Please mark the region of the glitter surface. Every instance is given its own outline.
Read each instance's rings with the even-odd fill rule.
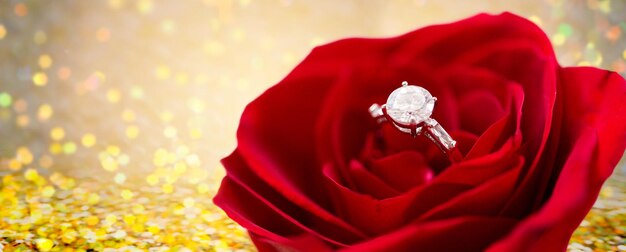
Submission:
[[[224,174],[218,160],[230,153],[236,145],[235,131],[244,106],[270,86],[280,80],[315,46],[346,37],[376,37],[397,35],[425,25],[449,22],[483,12],[511,11],[527,17],[547,32],[562,65],[593,65],[626,74],[626,2],[613,0],[589,0],[585,1],[539,0],[530,5],[525,1],[477,1],[460,9],[457,1],[406,0],[392,1],[286,1],[227,0],[157,1],[150,0],[37,1],[10,0],[0,2],[0,56],[3,60],[0,70],[0,165],[0,251],[102,251],[106,249],[170,251],[250,251],[254,249],[244,230],[210,202]],[[626,166],[622,163],[604,188],[594,208],[572,237],[569,251],[626,251]]]

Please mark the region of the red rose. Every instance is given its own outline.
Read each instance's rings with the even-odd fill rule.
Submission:
[[[229,216],[248,230],[256,246],[262,251],[316,251],[335,250],[358,251],[564,251],[572,233],[591,207],[603,182],[611,173],[626,148],[626,83],[618,74],[589,67],[559,67],[550,42],[538,27],[523,18],[506,13],[495,16],[483,14],[451,24],[429,26],[401,36],[387,39],[346,39],[317,48],[283,80],[249,104],[242,116],[238,132],[238,148],[222,162],[228,171],[214,200]],[[423,137],[413,138],[389,126],[377,127],[367,110],[372,103],[381,103],[404,80],[424,87],[439,99],[433,115],[457,141],[465,159],[452,166],[436,146]]]

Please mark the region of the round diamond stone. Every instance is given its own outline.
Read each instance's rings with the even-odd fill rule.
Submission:
[[[392,119],[398,123],[406,125],[411,125],[418,124],[429,118],[433,111],[435,100],[427,90],[421,87],[413,85],[403,85],[403,86],[393,91],[388,98],[386,105],[386,109],[387,113]]]

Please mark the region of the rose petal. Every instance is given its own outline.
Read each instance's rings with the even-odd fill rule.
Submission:
[[[559,171],[549,171],[550,178],[546,180],[526,181],[520,185],[519,193],[512,198],[508,214],[521,214],[513,207],[526,206],[540,207],[536,213],[522,223],[508,238],[493,246],[490,251],[524,251],[531,247],[540,251],[553,251],[564,250],[572,233],[591,207],[597,196],[602,184],[611,173],[626,148],[626,87],[625,80],[615,73],[591,68],[566,68],[561,71],[559,89],[561,99],[555,108],[555,115],[559,116],[563,126],[558,125],[553,128],[548,151],[541,167],[564,167]],[[539,193],[547,192],[551,194],[545,203],[537,206],[535,199],[523,195],[533,193],[539,185]],[[541,185],[555,180],[555,188]]]
[[[516,97],[517,90],[511,90],[511,86],[519,86],[519,84],[503,78],[502,76],[488,69],[471,65],[453,65],[440,70],[438,72],[445,74],[446,82],[453,93],[454,97],[461,98],[466,94],[470,94],[474,92],[485,92],[490,93],[492,97],[498,101],[498,107],[502,108],[503,111],[510,111],[511,106],[515,105],[512,98]],[[487,109],[492,109],[490,108],[482,108],[482,110]]]
[[[350,162],[349,169],[350,173],[349,175],[353,180],[359,192],[370,195],[377,199],[382,199],[391,197],[399,195],[400,191],[397,190],[390,186],[385,182],[365,168],[359,161],[354,160]]]
[[[462,217],[437,221],[411,224],[395,231],[362,243],[340,250],[345,252],[352,251],[435,251],[480,251],[485,249],[489,244],[503,236],[515,225],[517,221],[513,219],[490,217],[465,216]]]
[[[518,84],[502,78],[501,76],[489,70],[466,65],[448,66],[444,72],[440,71],[446,78],[446,83],[455,95],[451,99],[457,100],[458,114],[460,129],[479,135],[483,133],[485,129],[504,116],[510,111],[512,105],[516,105],[512,101],[519,91],[514,89]]]
[[[428,26],[402,36],[398,40],[402,42],[395,50],[403,53],[392,54],[394,59],[389,60],[399,66],[409,65],[416,61],[426,60],[432,64],[436,70],[443,65],[447,65],[456,60],[462,61],[466,54],[474,52],[479,48],[486,48],[486,44],[500,44],[505,45],[512,41],[524,40],[535,44],[539,53],[554,57],[551,43],[541,29],[528,20],[511,13],[506,12],[498,15],[481,14],[450,24]]]
[[[518,41],[518,47],[512,47],[509,45],[499,45],[499,47],[487,49],[492,53],[481,55],[476,65],[487,68],[501,75],[505,78],[520,84],[524,91],[524,102],[522,106],[522,111],[520,123],[520,127],[524,142],[526,159],[529,160],[530,167],[534,167],[539,161],[539,157],[536,153],[542,153],[549,136],[549,129],[553,121],[552,113],[556,97],[556,78],[555,74],[558,67],[556,60],[552,54],[547,54],[531,42],[527,44]],[[524,71],[520,71],[519,65],[524,65]]]
[[[412,189],[395,197],[378,200],[369,196],[352,190],[337,180],[341,177],[330,164],[324,167],[324,172],[328,180],[326,184],[335,205],[338,216],[367,233],[373,235],[386,232],[408,221],[413,220],[434,207],[444,203],[513,167],[516,159],[509,158],[513,150],[509,148],[504,148],[497,152],[478,159],[457,164],[434,179],[430,184]],[[466,176],[462,175],[468,171],[476,171]]]
[[[461,128],[476,134],[480,134],[491,125],[506,113],[501,106],[497,98],[494,97],[491,93],[484,91],[476,91],[462,97],[459,103],[460,112],[462,125]]]
[[[386,156],[390,156],[399,153],[408,151],[421,153],[428,162],[428,166],[437,173],[443,170],[450,165],[450,161],[438,147],[430,140],[426,137],[420,136],[414,138],[406,134],[399,131],[391,125],[385,125],[375,134],[380,134],[380,140],[383,150],[377,151],[367,150],[374,155],[367,156],[361,154],[362,160],[370,161]],[[466,153],[473,146],[478,137],[471,132],[450,130],[448,132],[457,142],[458,147],[462,153]],[[366,148],[371,148],[371,146],[366,146]]]
[[[404,221],[402,214],[409,202],[402,197],[395,197],[382,200],[378,200],[369,195],[359,193],[343,185],[336,180],[336,176],[333,172],[332,164],[328,164],[323,169],[327,179],[324,185],[329,190],[331,199],[335,202],[336,211],[339,216],[369,235],[374,236],[391,230],[401,225]]]
[[[569,68],[572,70],[562,70],[559,85],[560,99],[554,109],[555,123],[552,127],[549,141],[545,146],[545,151],[536,155],[535,160],[528,170],[528,175],[524,176],[516,192],[511,199],[510,203],[504,211],[508,216],[524,216],[538,209],[546,200],[573,146],[572,142],[585,132],[580,127],[587,127],[606,128],[611,130],[599,130],[603,136],[603,141],[612,145],[610,149],[614,149],[621,143],[615,139],[625,139],[623,129],[625,120],[620,116],[615,116],[617,111],[624,107],[623,95],[624,91],[624,80],[618,75],[602,70],[590,68]],[[606,154],[611,155],[611,151]]]
[[[489,251],[543,251],[564,251],[573,232],[592,206],[606,177],[602,178],[598,177],[597,171],[589,167],[597,167],[601,169],[611,169],[615,164],[608,166],[598,164],[598,153],[597,132],[590,128],[588,133],[581,137],[565,166],[555,188],[552,196],[539,212],[526,219],[509,235],[503,240],[490,247]]]
[[[434,172],[427,164],[422,154],[414,151],[406,151],[385,157],[384,158],[372,161],[369,167],[373,173],[374,173],[392,187],[399,191],[405,191],[428,182],[434,177]]]
[[[603,161],[597,169],[598,177],[605,178],[611,174],[614,166],[620,159],[624,151],[626,143],[626,82],[623,77],[616,73],[588,67],[563,68],[560,76],[563,95],[563,128],[558,131],[570,137],[577,135],[586,130],[577,126],[585,127],[589,125],[597,129],[599,149],[599,160]]]
[[[229,217],[250,231],[277,241],[286,241],[288,236],[297,234],[304,231],[291,222],[267,207],[260,201],[250,196],[252,195],[227,177],[222,180],[219,193],[215,196],[214,201],[221,208],[226,212]],[[241,211],[244,209],[255,209],[255,211]],[[231,200],[236,198],[239,200]]]
[[[513,168],[517,165],[519,160],[514,153],[514,149],[504,148],[502,150],[468,162],[462,162],[451,166],[425,186],[417,189],[416,191],[408,191],[403,197],[412,202],[405,211],[405,219],[410,222],[432,209],[468,191]]]
[[[465,160],[469,160],[486,155],[495,151],[508,141],[512,141],[516,147],[521,143],[522,135],[520,127],[522,112],[522,106],[524,97],[523,90],[518,85],[507,85],[508,94],[510,95],[511,104],[509,113],[504,117],[500,119],[490,126],[478,139],[472,148],[465,157]]]
[[[513,192],[515,188],[515,183],[524,164],[523,158],[518,156],[517,158],[512,158],[514,161],[508,170],[502,173],[492,177],[491,179],[473,189],[469,190],[442,204],[437,206],[420,216],[417,221],[440,219],[457,217],[470,215],[471,216],[497,216],[506,203],[508,198]]]
[[[319,209],[315,212],[310,212],[291,202],[251,172],[237,151],[236,151],[222,161],[227,170],[227,174],[230,184],[235,184],[239,190],[244,190],[248,191],[237,197],[239,201],[247,195],[255,199],[248,199],[245,201],[259,202],[257,206],[253,207],[234,205],[229,201],[233,200],[226,195],[222,198],[218,197],[214,199],[216,204],[221,207],[230,204],[230,209],[239,213],[243,217],[248,216],[250,211],[256,212],[260,207],[267,208],[291,223],[291,225],[295,226],[331,243],[340,244],[350,243],[364,238],[365,235],[343,220],[329,213]],[[234,185],[229,186],[231,187],[221,186],[217,196],[224,194],[229,194],[225,190],[233,189]],[[262,226],[265,228],[272,228],[272,226]]]
[[[425,157],[424,159],[429,161],[428,166],[430,166],[435,173],[441,172],[450,162],[447,156],[444,155],[438,147],[425,137],[411,138],[406,136],[406,134],[402,134],[395,129],[377,131],[368,133],[362,152],[359,157],[365,164],[370,164],[375,160],[398,153],[410,151],[411,152],[420,152]],[[472,133],[464,131],[452,131],[448,132],[457,143],[457,147],[462,154],[467,153],[474,144],[478,137]],[[389,135],[400,134],[396,137],[384,139],[383,133],[388,133]],[[417,147],[414,145],[420,145]]]
[[[435,182],[441,182],[463,184],[475,186],[479,185],[490,179],[495,177],[504,172],[513,168],[522,158],[516,153],[518,150],[513,140],[506,142],[500,150],[481,157],[477,159],[470,160],[459,164],[456,164],[448,168],[435,178]]]

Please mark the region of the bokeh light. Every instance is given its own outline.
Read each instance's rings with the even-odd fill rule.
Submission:
[[[626,2],[617,0],[585,0],[491,1],[451,1],[417,0],[382,1],[198,0],[146,0],[42,1],[8,0],[0,2],[0,110],[0,206],[0,250],[72,251],[102,250],[106,248],[166,251],[248,251],[254,249],[244,230],[226,217],[211,201],[224,172],[218,160],[230,153],[236,145],[235,133],[240,114],[246,104],[282,78],[315,46],[346,37],[377,37],[398,35],[426,25],[453,21],[482,12],[512,11],[528,18],[544,29],[555,47],[560,63],[567,66],[586,65],[602,67],[626,75]],[[569,251],[626,251],[626,216],[624,202],[626,195],[626,166],[622,163],[602,191],[598,202],[572,238]]]

